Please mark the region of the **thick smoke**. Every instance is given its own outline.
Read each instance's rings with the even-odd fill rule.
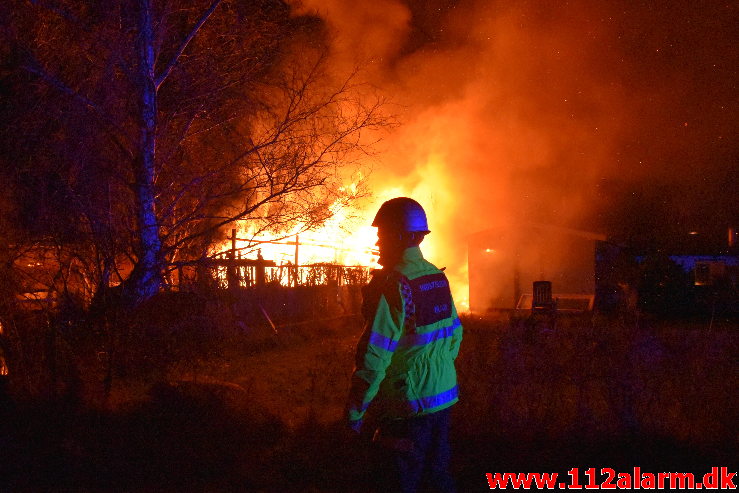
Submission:
[[[466,236],[480,230],[535,222],[590,230],[616,235],[640,231],[639,216],[653,214],[652,203],[660,203],[661,221],[678,230],[689,229],[707,213],[725,223],[737,220],[735,210],[712,191],[736,187],[736,99],[733,95],[738,53],[731,40],[738,10],[730,5],[695,2],[649,2],[624,8],[622,2],[560,1],[377,1],[304,0],[298,8],[323,16],[334,35],[333,54],[338,68],[363,63],[367,80],[392,99],[402,125],[388,137],[369,182],[380,200],[388,187],[414,197],[428,208],[433,232],[428,241],[428,257],[446,267],[458,285],[466,286]],[[467,297],[463,286],[456,297]],[[625,210],[634,217],[620,217]]]

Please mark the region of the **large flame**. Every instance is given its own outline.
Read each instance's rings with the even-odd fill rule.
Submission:
[[[370,226],[370,211],[366,210],[359,211],[343,205],[338,200],[330,206],[331,216],[320,228],[305,231],[303,225],[297,224],[293,228],[271,233],[256,233],[247,223],[237,230],[236,249],[254,257],[259,253],[265,259],[274,261],[278,265],[307,265],[319,263],[329,263],[348,266],[378,267],[375,229]],[[231,248],[231,240],[221,246],[221,251]]]
[[[449,265],[444,262],[458,260],[459,249],[464,250],[464,246],[457,245],[457,252],[448,235],[448,225],[454,210],[451,203],[453,197],[444,193],[439,184],[445,181],[446,164],[440,155],[433,155],[418,167],[425,171],[419,174],[423,179],[412,180],[412,184],[402,183],[384,187],[379,184],[369,199],[345,207],[338,199],[330,208],[333,215],[320,227],[306,232],[301,224],[279,232],[256,234],[247,223],[237,228],[235,245],[228,239],[218,247],[218,251],[224,252],[235,246],[244,258],[256,258],[259,253],[264,259],[273,261],[278,265],[308,265],[321,263],[378,268],[377,229],[371,226],[374,216],[382,203],[392,198],[403,196],[414,198],[426,208],[431,232],[421,245],[425,257],[438,266],[444,268],[452,286],[452,291],[459,311],[466,311],[468,307],[468,288],[466,262],[462,265]]]

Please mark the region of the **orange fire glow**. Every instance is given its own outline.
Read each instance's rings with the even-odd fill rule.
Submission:
[[[237,230],[236,248],[244,258],[256,258],[259,252],[264,259],[273,261],[278,265],[296,265],[307,265],[319,263],[330,263],[348,266],[362,266],[370,268],[379,268],[377,246],[377,229],[371,226],[375,213],[384,201],[400,196],[407,196],[418,200],[426,209],[432,233],[424,240],[422,247],[425,257],[440,267],[449,267],[445,272],[449,278],[457,307],[460,312],[468,310],[468,285],[466,273],[466,262],[457,262],[460,251],[464,252],[465,246],[454,245],[449,241],[447,225],[455,211],[450,202],[451,197],[439,192],[439,183],[443,180],[446,167],[441,156],[432,156],[418,167],[423,170],[424,179],[407,181],[393,180],[394,186],[389,186],[374,192],[370,198],[352,206],[343,207],[337,202],[331,205],[333,216],[317,229],[305,231],[298,225],[291,229],[269,234],[256,234],[246,224]],[[233,246],[229,238],[219,245],[218,252],[225,252]]]
[[[257,234],[246,225],[237,231],[236,248],[255,258],[258,252],[266,259],[274,261],[278,265],[294,264],[305,265],[320,263],[330,263],[351,266],[379,267],[377,263],[376,239],[375,230],[371,226],[371,210],[360,211],[350,210],[335,203],[330,208],[333,216],[318,229],[303,231],[302,225],[297,225],[291,229],[269,234],[265,233]],[[231,248],[230,240],[220,246],[221,251]]]

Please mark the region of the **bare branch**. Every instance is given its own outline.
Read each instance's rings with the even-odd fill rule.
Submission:
[[[214,0],[208,9],[203,14],[186,37],[182,42],[162,72],[155,80],[155,85],[157,91],[169,75],[171,71],[177,63],[190,42],[222,1],[223,0]]]
[[[29,57],[30,63],[23,65],[25,70],[36,75],[57,89],[74,98],[81,102],[84,106],[92,111],[107,127],[112,128],[124,135],[122,130],[106,113],[100,106],[85,96],[74,90],[56,77],[47,72],[30,54]],[[111,132],[106,128],[113,141],[127,157],[133,158],[133,153],[119,137],[115,132]]]
[[[48,4],[48,2],[39,0],[28,0],[32,5],[39,6],[52,12],[53,12],[66,20],[74,23],[79,26],[83,26],[79,18],[67,10],[57,7]]]

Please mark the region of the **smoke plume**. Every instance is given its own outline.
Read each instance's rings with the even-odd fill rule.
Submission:
[[[366,80],[391,98],[402,125],[386,139],[369,181],[378,201],[400,192],[416,198],[428,209],[432,232],[425,247],[432,261],[448,267],[459,297],[466,296],[466,236],[484,229],[536,222],[591,230],[615,235],[641,231],[637,217],[654,213],[650,206],[661,202],[662,220],[676,230],[689,229],[707,213],[720,224],[736,221],[736,211],[716,190],[736,188],[735,68],[738,60],[732,34],[738,11],[731,5],[708,2],[651,2],[625,7],[620,2],[453,0],[347,2],[340,0],[304,0],[296,7],[302,12],[315,12],[326,21],[333,35],[333,58],[339,69],[362,63]]]

